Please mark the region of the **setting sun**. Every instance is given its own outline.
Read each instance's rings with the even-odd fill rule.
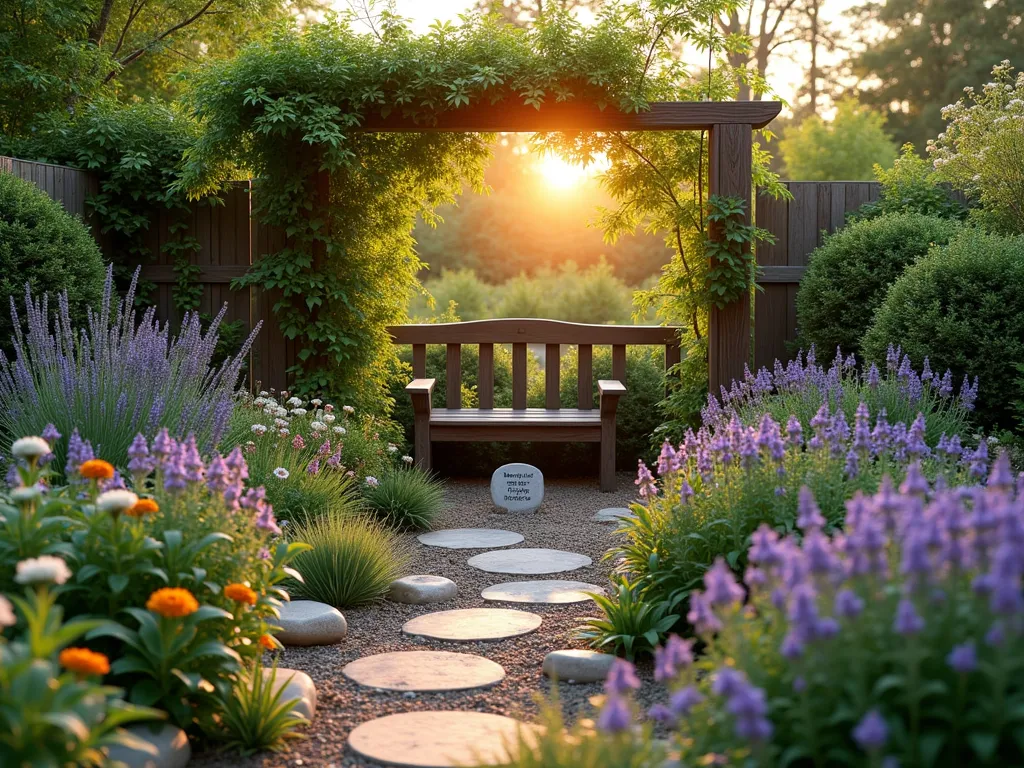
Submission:
[[[536,169],[550,186],[557,189],[567,190],[575,187],[602,170],[602,163],[598,161],[585,166],[570,162],[555,154],[548,153],[539,158]]]

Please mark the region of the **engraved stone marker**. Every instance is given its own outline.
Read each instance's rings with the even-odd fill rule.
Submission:
[[[537,509],[543,501],[544,491],[543,474],[538,468],[528,464],[512,463],[500,467],[493,473],[491,481],[491,496],[495,505],[511,512],[529,512]]]

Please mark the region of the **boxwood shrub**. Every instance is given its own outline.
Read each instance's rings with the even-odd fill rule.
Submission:
[[[87,306],[98,304],[102,296],[105,268],[99,248],[82,222],[71,215],[34,185],[8,173],[0,172],[0,300],[6,308],[12,295],[20,303],[27,283],[36,297],[48,292],[53,299],[63,291],[67,291],[71,320],[76,326],[84,323]],[[11,349],[13,322],[8,312],[4,311],[0,314],[0,346]]]
[[[916,366],[927,356],[933,370],[951,369],[956,376],[978,376],[981,384],[977,406],[977,421],[984,426],[1014,426],[1013,402],[1016,397],[1016,365],[1024,359],[1024,236],[1002,236],[966,228],[946,246],[936,248],[905,271],[890,288],[861,344],[865,354],[871,360],[884,361],[889,342],[897,339]]]
[[[857,221],[827,237],[824,244],[811,253],[808,268],[797,295],[797,324],[804,349],[813,344],[825,355],[840,347],[846,352],[859,353],[859,341],[870,324],[873,313],[884,298],[888,286],[911,264],[926,253],[932,244],[946,244],[959,227],[954,221],[914,213],[887,214],[874,219]]]

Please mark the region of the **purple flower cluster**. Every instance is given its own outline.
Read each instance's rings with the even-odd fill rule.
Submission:
[[[745,591],[721,558],[704,576],[704,589],[691,594],[688,619],[710,643],[716,633],[727,645],[739,622],[750,620],[779,629],[778,654],[797,670],[812,655],[841,653],[829,644],[845,633],[857,632],[868,604],[876,621],[882,615],[893,644],[919,642],[943,630],[942,621],[931,626],[929,611],[941,606],[941,616],[951,615],[948,600],[971,601],[971,611],[952,613],[980,617],[980,624],[966,631],[977,633],[941,650],[951,673],[968,676],[979,667],[979,644],[1000,645],[1024,626],[1024,474],[1014,479],[1006,452],[999,455],[984,486],[932,487],[913,463],[899,491],[887,478],[874,496],[857,495],[847,503],[846,531],[829,537],[822,531],[824,521],[809,491],[801,489],[797,523],[802,535],[781,537],[765,524],[752,535]],[[724,666],[712,679],[712,692],[726,698],[739,736],[755,742],[771,735],[763,697],[735,670]],[[882,713],[872,709],[858,724],[850,736],[865,752],[881,751],[889,735]],[[747,590],[754,609],[741,611]]]
[[[126,459],[127,443],[117,444],[136,431],[151,436],[164,425],[175,435],[195,434],[198,448],[207,453],[220,441],[232,413],[235,388],[257,328],[234,357],[215,369],[212,363],[225,306],[204,333],[198,314],[187,313],[177,336],[171,336],[169,326],[159,324],[151,307],[139,321],[133,308],[138,271],[125,298],[114,300],[112,272],[108,271],[102,302],[83,328],[72,327],[66,295],[61,295],[52,318],[47,297],[35,300],[27,288],[25,300],[27,333],[23,333],[12,298],[11,310],[15,329],[13,361],[0,354],[0,409],[12,434],[31,434],[44,417],[68,432],[75,424],[115,424],[109,431],[95,430],[87,436],[101,444],[104,457],[120,466]],[[69,449],[68,464],[81,463],[81,453],[72,456]]]
[[[281,533],[263,487],[246,489],[245,481],[249,478],[248,467],[240,447],[236,446],[226,457],[215,451],[209,463],[204,462],[198,450],[194,436],[190,434],[181,442],[171,437],[167,429],[161,429],[150,444],[142,434],[137,434],[130,446],[128,467],[136,488],[143,488],[149,476],[154,475],[154,482],[170,493],[183,493],[204,486],[211,495],[220,496],[229,511],[252,510],[255,527],[277,534]],[[78,432],[72,435],[73,444]]]

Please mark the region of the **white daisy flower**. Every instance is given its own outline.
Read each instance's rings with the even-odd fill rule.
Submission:
[[[315,398],[310,401],[314,406],[319,407],[323,402],[320,398]]]
[[[267,404],[266,398],[259,397],[253,400],[253,405],[257,407],[261,407],[261,408]]]
[[[13,443],[11,449],[12,454],[16,457],[28,460],[35,460],[50,453],[50,447],[47,441],[41,437],[35,436],[21,437]]]
[[[276,407],[273,413],[276,417],[283,418],[288,415],[288,410],[282,407]]]
[[[313,421],[310,425],[311,429],[315,431],[322,431],[327,429],[327,425],[320,421]]]
[[[61,586],[71,577],[72,573],[63,559],[50,555],[43,555],[37,558],[30,558],[17,563],[15,581],[20,584],[53,583]]]
[[[364,479],[366,483],[369,487],[374,488],[379,486],[379,480],[372,476],[368,476]]]
[[[332,423],[336,420],[336,416],[329,412],[325,412],[321,418],[324,422],[328,424]]]
[[[266,397],[270,394],[265,390],[261,390],[258,394],[262,397]]]
[[[345,413],[352,414],[356,411],[354,407],[349,405],[345,405],[342,409]]]
[[[261,423],[251,424],[251,431],[255,434],[261,436],[267,432],[267,426]]]
[[[347,433],[347,431],[344,427],[340,426],[335,426],[332,431],[337,434],[343,435]]]
[[[113,489],[102,493],[96,498],[96,507],[102,511],[114,514],[119,514],[132,507],[139,502],[138,495],[130,491],[122,489]]]
[[[286,401],[286,404],[295,407],[301,406],[303,401],[300,398],[293,396]]]
[[[407,464],[410,465],[412,464],[414,460],[412,456],[408,455],[404,455],[402,458],[402,461]]]
[[[307,411],[306,409],[298,407],[291,409],[291,414],[295,416],[301,416],[306,415]]]
[[[290,422],[286,419],[280,418],[276,418],[274,423],[276,427],[282,428],[287,427]]]
[[[290,475],[289,471],[283,467],[279,467],[273,470],[273,475],[278,478],[282,480],[287,479]]]
[[[285,428],[281,428],[279,431],[279,435],[282,437],[287,437],[290,433],[289,429]]]
[[[42,490],[38,484],[30,487],[18,487],[11,491],[11,499],[17,503],[23,503],[36,500],[42,496]]]
[[[398,446],[394,444],[389,443],[387,449],[389,453],[396,453],[398,450]]]

